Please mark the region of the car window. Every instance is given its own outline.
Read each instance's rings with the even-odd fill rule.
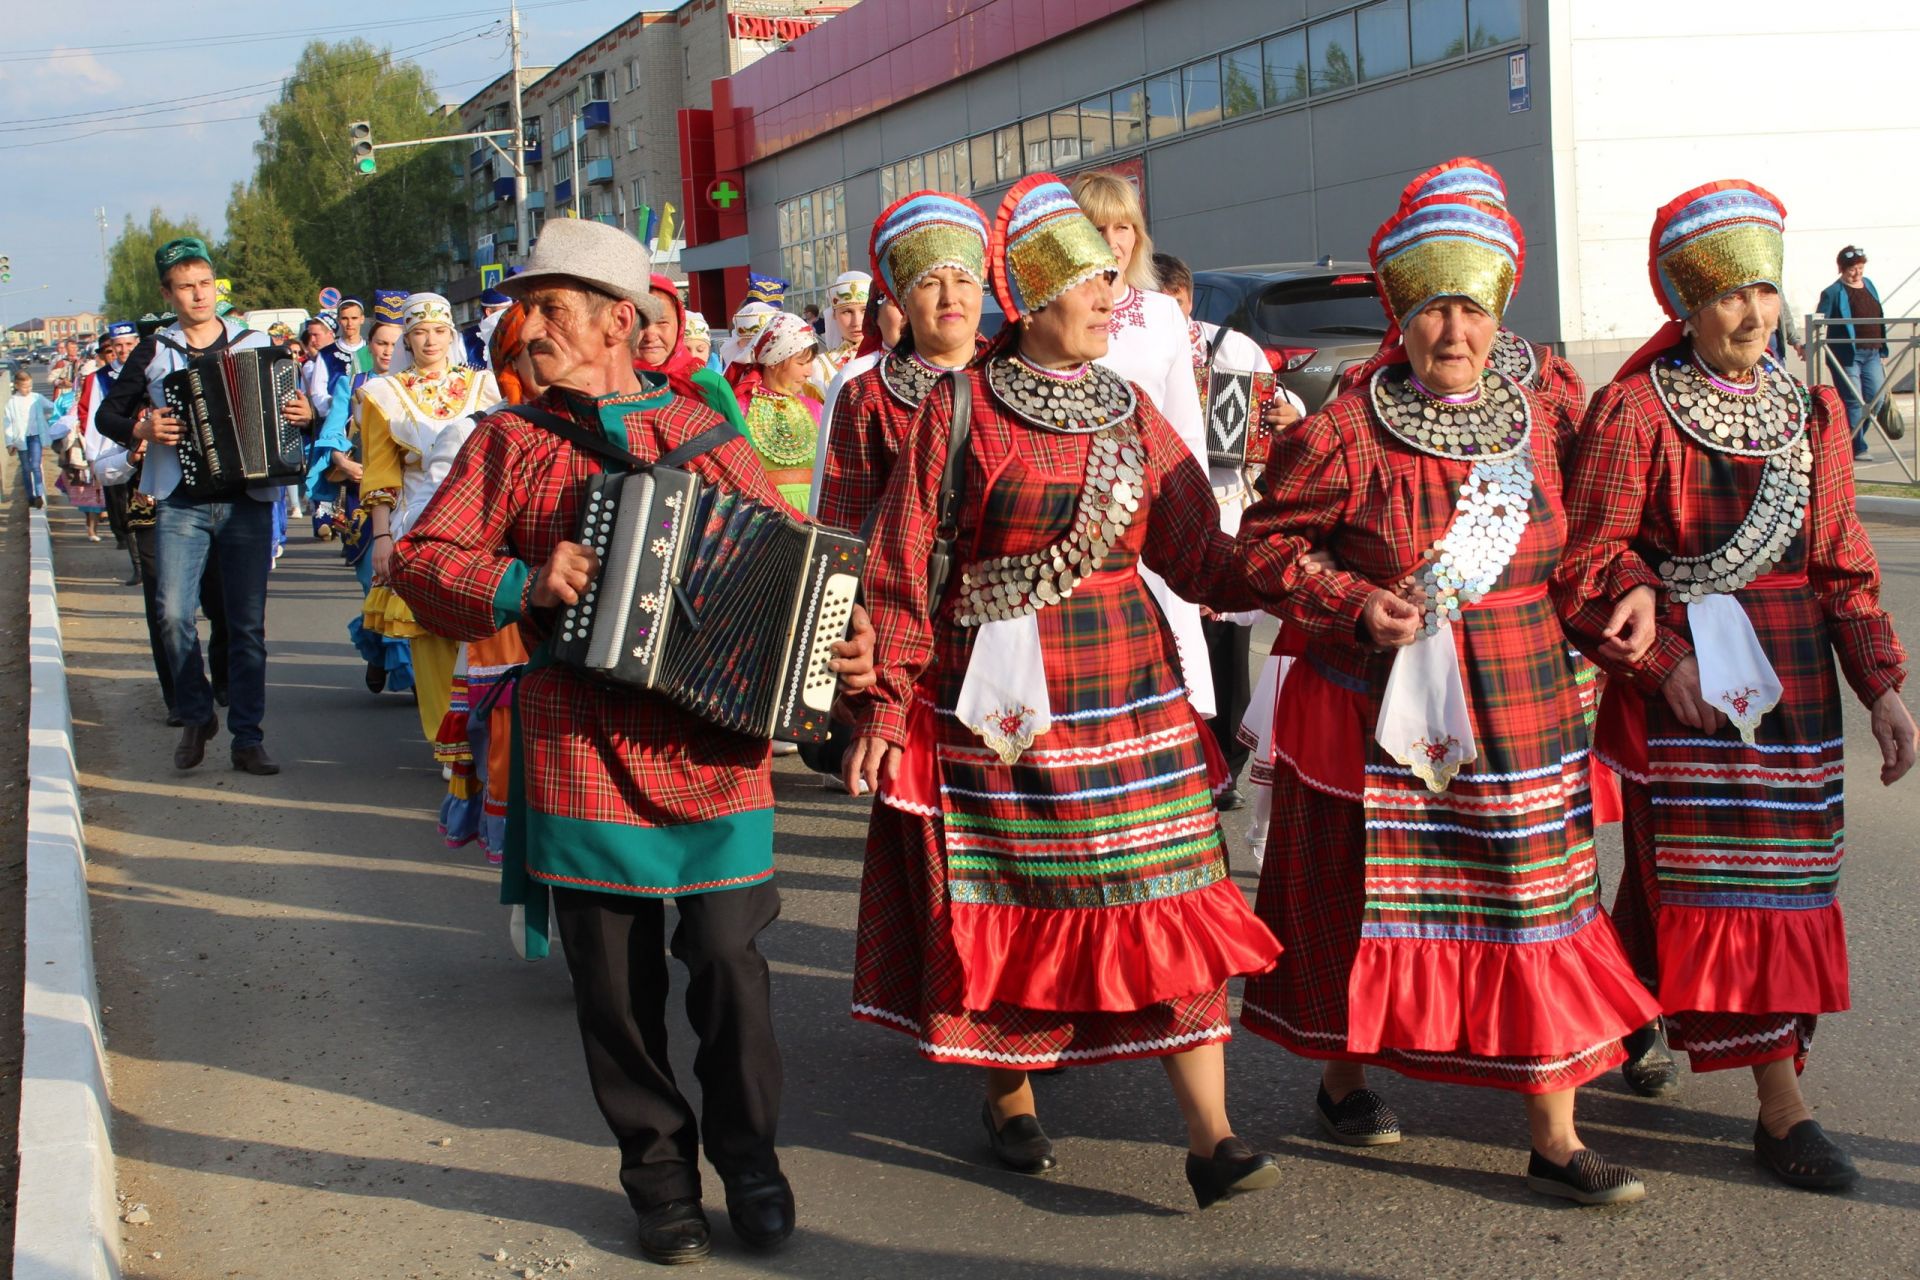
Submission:
[[[1197,320],[1219,323],[1220,317],[1215,314],[1218,292],[1213,287],[1196,282],[1193,287],[1192,316]]]
[[[1344,280],[1313,279],[1281,282],[1270,285],[1253,298],[1249,317],[1258,337],[1267,345],[1282,345],[1287,340],[1319,346],[1333,345],[1344,339],[1378,339],[1386,333],[1387,321],[1371,277],[1360,279],[1349,277]]]

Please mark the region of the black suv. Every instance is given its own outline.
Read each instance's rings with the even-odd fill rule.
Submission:
[[[1341,372],[1374,356],[1388,327],[1374,275],[1369,265],[1322,261],[1310,264],[1267,264],[1194,273],[1194,317],[1243,332],[1266,350],[1284,386],[1302,399],[1312,413],[1336,397]]]

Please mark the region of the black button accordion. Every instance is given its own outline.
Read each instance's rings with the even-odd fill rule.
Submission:
[[[554,659],[619,686],[653,692],[712,724],[751,736],[797,742],[825,741],[838,678],[829,667],[832,645],[846,636],[865,558],[865,543],[855,535],[798,522],[788,514],[675,467],[657,466],[641,471],[590,477],[576,540],[596,552],[602,567],[578,603],[563,610],[552,649]]]
[[[299,428],[286,420],[281,409],[287,397],[298,392],[298,365],[283,348],[271,346],[238,350],[223,350],[196,358],[161,381],[164,401],[182,421],[183,431],[178,447],[182,490],[190,497],[203,500],[237,496],[250,486],[291,483],[304,477],[306,469],[305,445]]]

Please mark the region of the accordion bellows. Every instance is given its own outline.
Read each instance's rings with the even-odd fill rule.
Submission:
[[[237,351],[224,350],[197,358],[162,379],[162,393],[167,405],[183,421],[183,432],[178,448],[182,490],[190,497],[202,500],[236,496],[252,485],[290,483],[304,478],[306,467],[304,440],[298,427],[285,420],[281,405],[298,390],[298,366],[284,349],[268,346]]]
[[[599,556],[602,568],[579,602],[563,611],[553,649],[555,659],[613,684],[655,692],[709,723],[752,736],[810,743],[826,739],[837,678],[828,665],[833,644],[845,637],[865,560],[865,544],[856,536],[799,522],[782,510],[703,482],[686,470],[658,465],[648,470],[590,477],[577,540]]]

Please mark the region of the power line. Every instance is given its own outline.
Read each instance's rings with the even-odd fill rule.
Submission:
[[[0,126],[17,131],[42,131],[113,120],[130,119],[220,105],[245,98],[277,92],[286,84],[288,76],[200,94],[54,116],[32,117],[0,122]],[[470,40],[483,40],[490,37],[500,24],[496,21],[416,45],[386,50],[346,65],[346,69],[357,69],[362,65],[373,65],[404,55],[431,53]],[[39,121],[56,121],[52,123],[34,123]]]

